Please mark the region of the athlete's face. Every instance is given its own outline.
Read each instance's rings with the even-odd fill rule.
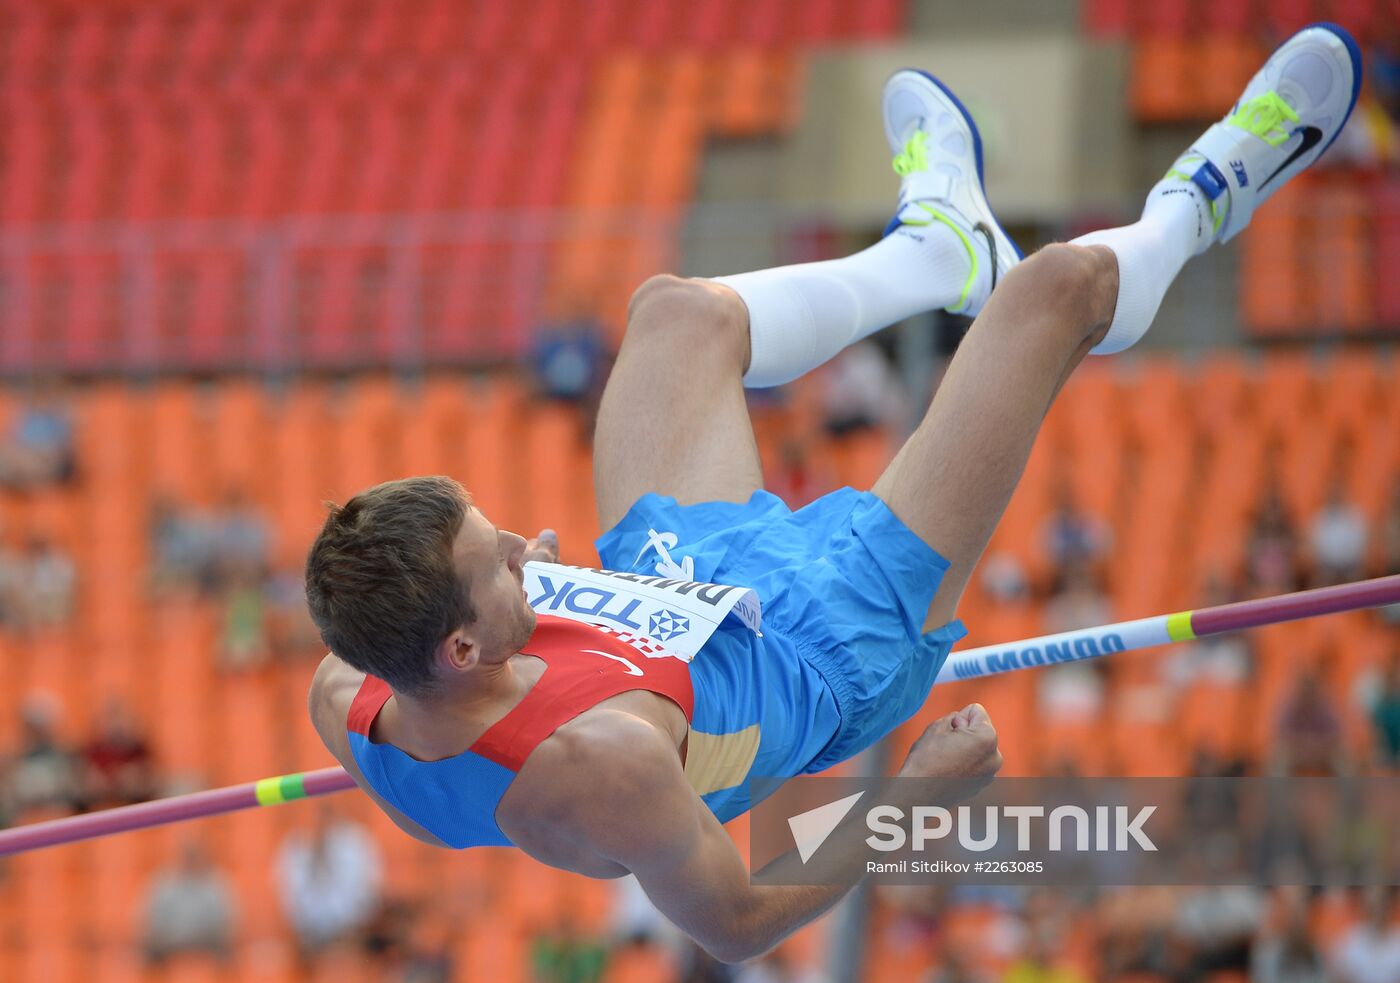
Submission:
[[[498,662],[508,658],[526,644],[535,627],[535,613],[528,605],[523,588],[523,560],[527,540],[518,535],[498,529],[478,509],[470,508],[454,544],[454,560],[460,575],[470,586],[470,595],[478,620],[466,630],[480,648],[480,661]]]

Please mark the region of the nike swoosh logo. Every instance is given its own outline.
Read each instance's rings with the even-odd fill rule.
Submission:
[[[1322,138],[1322,132],[1319,128],[1311,126],[1303,126],[1293,132],[1302,134],[1302,140],[1299,145],[1286,160],[1259,185],[1260,190],[1283,170],[1319,143]]]
[[[643,676],[643,672],[633,663],[625,657],[619,656],[614,654],[592,649],[582,649],[581,651],[602,656],[605,658],[618,662],[624,665],[628,674],[634,676]]]

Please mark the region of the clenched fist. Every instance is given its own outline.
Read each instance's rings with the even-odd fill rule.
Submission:
[[[899,773],[899,777],[926,778],[963,778],[989,781],[1001,767],[1003,760],[998,748],[997,732],[982,704],[975,703],[931,723],[913,745]]]

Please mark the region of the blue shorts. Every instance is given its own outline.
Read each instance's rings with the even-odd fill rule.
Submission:
[[[596,542],[603,566],[610,570],[655,574],[658,555],[647,546],[650,530],[677,536],[669,555],[676,563],[691,557],[696,580],[754,588],[763,605],[763,637],[757,637],[740,626],[725,626],[710,639],[691,665],[696,694],[692,733],[731,735],[756,730],[762,737],[745,774],[732,773],[721,779],[733,784],[701,794],[723,821],[749,808],[748,777],[785,777],[822,770],[861,752],[894,730],[921,708],[952,645],[967,633],[958,620],[926,634],[921,626],[949,563],[902,523],[877,496],[845,487],[794,512],[768,491],[756,491],[746,503],[711,502],[680,507],[673,498],[649,494],[638,500],[619,523]]]

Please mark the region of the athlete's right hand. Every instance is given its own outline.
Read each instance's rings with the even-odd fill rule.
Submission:
[[[934,721],[915,742],[899,772],[899,777],[928,778],[965,778],[989,781],[1001,767],[1003,759],[998,747],[997,733],[984,707],[977,702]]]

